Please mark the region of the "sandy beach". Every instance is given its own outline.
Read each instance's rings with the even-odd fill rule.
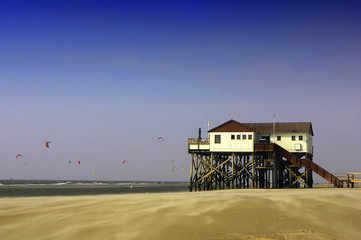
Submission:
[[[251,189],[198,192],[104,195],[40,197],[22,197],[0,198],[0,233],[1,239],[8,240],[41,240],[50,239],[83,240],[171,239],[284,239],[321,239],[354,240],[361,239],[361,189],[326,189],[282,189],[278,190],[266,189]]]

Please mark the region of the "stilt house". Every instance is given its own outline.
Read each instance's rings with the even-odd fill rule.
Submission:
[[[262,188],[270,188],[299,187],[301,184],[306,187],[312,187],[313,182],[312,177],[312,172],[315,172],[336,186],[341,186],[340,180],[318,165],[313,162],[313,147],[312,143],[314,135],[311,122],[246,123],[241,123],[234,120],[230,120],[222,124],[213,128],[208,131],[209,138],[188,138],[188,151],[192,156],[192,163],[190,185],[190,189],[198,190],[202,189],[207,190],[229,188],[247,188],[251,187]]]

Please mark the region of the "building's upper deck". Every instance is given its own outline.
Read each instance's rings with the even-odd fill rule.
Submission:
[[[188,152],[197,151],[210,151],[210,149],[209,138],[188,138]]]

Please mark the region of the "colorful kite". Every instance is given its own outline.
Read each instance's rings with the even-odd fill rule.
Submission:
[[[49,148],[49,144],[52,142],[48,141],[45,143],[45,145],[48,149]]]

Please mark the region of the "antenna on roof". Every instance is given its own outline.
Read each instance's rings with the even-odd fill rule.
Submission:
[[[207,133],[208,132],[208,139],[209,137],[209,132],[208,131],[210,130],[210,122],[208,121],[207,125],[208,129]]]
[[[274,112],[273,117],[273,143],[275,143],[275,123],[276,119],[275,118],[276,114]]]

